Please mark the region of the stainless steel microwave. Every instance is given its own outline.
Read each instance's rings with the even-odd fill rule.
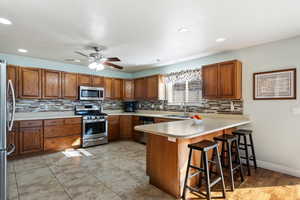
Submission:
[[[96,100],[94,101],[104,100],[104,88],[100,87],[94,87],[80,86],[79,89],[79,99],[82,100]]]

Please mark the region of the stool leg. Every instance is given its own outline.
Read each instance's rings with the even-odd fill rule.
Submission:
[[[255,169],[257,169],[256,155],[255,156],[254,145],[252,135],[251,133],[249,136],[250,137],[250,141],[252,153],[254,165]]]
[[[214,161],[215,161],[216,151],[216,149],[214,148],[212,153],[212,157],[211,160]],[[213,165],[214,167],[213,163],[210,163],[209,167],[210,177],[213,171]]]
[[[231,189],[233,192],[235,188],[234,185],[234,181],[233,170],[232,161],[231,146],[231,142],[228,142],[226,143],[228,151],[229,163],[229,167],[231,182]]]
[[[204,152],[204,167],[205,171],[206,183],[207,200],[211,200],[211,194],[210,179],[209,172],[208,163],[207,152]]]
[[[190,149],[188,160],[187,168],[186,173],[184,184],[184,187],[183,191],[182,198],[183,200],[187,199],[185,198],[186,196],[186,190],[187,182],[189,174],[190,163],[192,155],[192,149]]]
[[[240,171],[241,182],[244,182],[243,168],[241,160],[240,155],[239,149],[237,148],[236,150],[238,163],[240,166],[239,172]],[[236,139],[235,143],[237,147],[238,147],[238,142]]]
[[[200,167],[201,168],[203,168],[204,158],[204,153],[202,150],[201,152]],[[200,189],[202,185],[202,181],[203,177],[201,172],[199,175],[199,187]]]
[[[224,179],[222,167],[220,160],[219,150],[218,149],[218,145],[216,148],[217,164],[221,177],[222,183],[222,191],[223,195],[222,198],[226,198],[226,191]]]
[[[246,162],[248,170],[248,176],[251,176],[251,172],[250,165],[249,160],[250,162],[249,158],[248,145],[248,144],[246,135],[242,136],[244,137],[245,150],[246,158]]]

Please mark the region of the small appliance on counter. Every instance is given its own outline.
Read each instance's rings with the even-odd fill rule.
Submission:
[[[82,106],[76,106],[75,111],[75,115],[82,115],[83,117],[82,134],[82,147],[86,147],[109,143],[108,142],[108,127],[107,114],[103,113],[102,111],[102,107],[93,105],[84,105]]]
[[[125,101],[124,104],[124,111],[127,112],[135,112],[137,109],[137,102],[135,101]]]

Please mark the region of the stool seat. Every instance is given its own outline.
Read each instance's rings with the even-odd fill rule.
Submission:
[[[250,135],[252,132],[252,130],[243,129],[239,129],[232,132],[234,135]]]
[[[207,151],[214,148],[218,145],[218,143],[213,141],[208,140],[204,140],[196,143],[190,144],[189,143],[188,147],[194,149],[200,150],[203,151]]]
[[[228,141],[232,141],[237,139],[237,136],[234,135],[225,134],[212,138],[216,141],[224,141],[224,142]]]

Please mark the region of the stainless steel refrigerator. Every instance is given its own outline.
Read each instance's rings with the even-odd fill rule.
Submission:
[[[7,200],[8,198],[8,168],[7,156],[14,152],[15,148],[14,144],[7,144],[8,135],[12,129],[14,120],[15,110],[15,96],[13,84],[11,80],[7,80],[7,67],[5,61],[0,60],[0,200]]]

